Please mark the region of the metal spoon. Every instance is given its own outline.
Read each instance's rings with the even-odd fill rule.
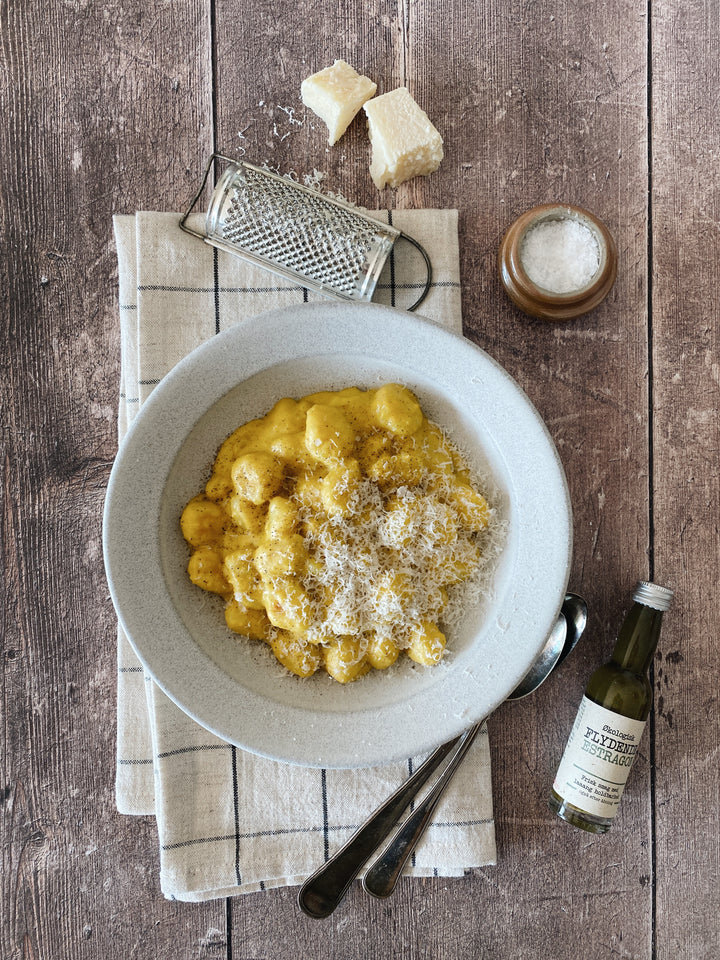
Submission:
[[[391,895],[404,866],[430,821],[444,791],[475,737],[478,729],[472,728],[467,734],[429,794],[408,818],[391,843],[370,868],[363,879],[363,888],[375,897],[384,898]],[[565,638],[560,650],[555,655],[552,645],[552,634],[538,659],[519,687],[508,699],[518,699],[517,693],[522,687],[526,691],[519,696],[524,696],[533,691],[572,650],[584,631],[587,621],[587,605],[583,598],[573,594],[567,594],[562,607],[562,613],[566,620]],[[541,671],[542,660],[550,664],[545,675]]]
[[[300,908],[310,917],[321,918],[329,916],[341,901],[350,885],[366,861],[391,832],[402,812],[449,753],[461,743],[465,744],[469,736],[475,737],[481,725],[479,724],[470,731],[436,749],[408,780],[377,809],[343,847],[304,883],[299,892],[298,901]],[[525,696],[539,685],[551,671],[562,653],[567,630],[564,614],[561,614],[538,660],[543,662],[543,671],[537,682],[529,689],[526,684],[527,676],[508,699]],[[549,662],[545,655],[548,648],[552,651]],[[534,673],[534,666],[529,673]]]
[[[566,640],[561,654],[555,666],[557,668],[574,648],[584,631],[587,624],[588,614],[587,602],[580,596],[569,592],[565,597],[561,610],[566,619],[567,627]]]

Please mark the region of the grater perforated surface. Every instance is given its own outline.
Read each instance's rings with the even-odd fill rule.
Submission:
[[[297,273],[332,287],[338,292],[353,296],[361,284],[376,247],[383,241],[391,243],[394,238],[389,232],[386,237],[379,233],[377,225],[348,209],[328,203],[326,198],[299,191],[292,181],[284,183],[250,169],[244,169],[242,177],[234,177],[220,227],[222,238]]]

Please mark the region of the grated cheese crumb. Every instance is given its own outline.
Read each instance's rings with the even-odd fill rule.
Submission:
[[[412,627],[423,620],[438,622],[449,628],[456,624],[467,604],[475,602],[488,592],[488,578],[482,575],[498,554],[503,533],[493,521],[479,534],[467,531],[452,504],[453,474],[440,470],[425,475],[417,486],[403,485],[383,489],[374,481],[365,479],[353,486],[345,511],[319,521],[315,504],[296,493],[302,523],[307,523],[305,540],[311,559],[303,583],[308,596],[319,598],[311,606],[311,623],[306,633],[310,643],[323,643],[329,635],[351,635],[364,637],[360,657],[365,655],[368,634],[391,639],[402,650],[409,646]],[[458,582],[444,591],[439,584],[448,569],[459,568]],[[350,490],[349,476],[335,488],[338,494]],[[308,610],[296,609],[292,615],[307,616]],[[490,507],[491,522],[496,516],[496,508]]]

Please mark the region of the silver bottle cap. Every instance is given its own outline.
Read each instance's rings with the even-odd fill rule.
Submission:
[[[639,581],[633,597],[634,600],[659,611],[665,611],[669,609],[674,592],[670,589],[648,581]]]

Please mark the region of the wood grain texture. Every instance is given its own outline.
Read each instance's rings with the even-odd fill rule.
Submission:
[[[720,114],[717,98],[708,92],[718,87],[720,32],[717,15],[706,17],[701,7],[681,18],[671,3],[659,3],[654,10],[652,28],[654,50],[652,114],[653,204],[653,270],[652,287],[654,551],[657,573],[677,589],[677,606],[668,620],[655,665],[656,698],[654,715],[655,753],[657,958],[688,956],[705,960],[717,956],[720,926],[720,794],[718,768],[720,713],[718,708],[716,599],[720,573],[720,480],[720,332],[717,303],[720,286],[720,224],[715,157]],[[670,49],[676,52],[670,59],[658,53]]]
[[[188,197],[199,155],[198,136],[211,143],[210,91],[204,81],[210,49],[207,11],[202,4],[143,3],[2,4],[2,123],[3,349],[2,403],[4,598],[2,925],[2,958],[107,958],[196,956],[210,929],[219,928],[225,955],[225,904],[183,908],[158,898],[157,833],[153,822],[119,817],[114,806],[115,622],[102,569],[100,523],[107,476],[115,453],[119,354],[115,257],[111,214],[154,205],[175,206],[178,193]]]
[[[716,594],[719,570],[718,285],[717,135],[718,23],[709,7],[678,12],[672,3],[526,4],[518,0],[274,3],[264,0],[107,1],[40,3],[0,4],[0,156],[0,291],[4,339],[0,353],[2,526],[2,900],[2,958],[266,958],[505,960],[528,956],[608,958],[708,960],[717,955],[719,838]],[[157,838],[152,820],[122,818],[114,811],[114,617],[102,571],[100,525],[105,486],[115,450],[118,360],[116,268],[110,216],[143,208],[180,209],[191,195],[212,148],[298,174],[322,173],[322,186],[368,207],[452,206],[459,209],[465,333],[520,381],[546,421],[566,470],[576,522],[572,587],[587,596],[592,611],[588,637],[558,675],[527,701],[503,705],[491,723],[499,863],[460,880],[403,880],[392,901],[375,903],[355,888],[332,919],[314,923],[299,913],[292,889],[197,905],[165,902],[159,892]],[[636,578],[650,574],[678,590],[655,665],[656,710],[612,833],[596,839],[551,818],[545,800],[585,682],[610,650]],[[604,218],[618,242],[618,283],[603,307],[571,324],[551,325],[520,315],[500,290],[495,263],[502,232],[527,207],[552,200],[580,203]],[[299,103],[300,80],[340,56],[377,80],[381,92],[405,83],[445,137],[446,158],[437,174],[379,193],[368,176],[369,146],[361,116],[333,149],[322,124]]]

